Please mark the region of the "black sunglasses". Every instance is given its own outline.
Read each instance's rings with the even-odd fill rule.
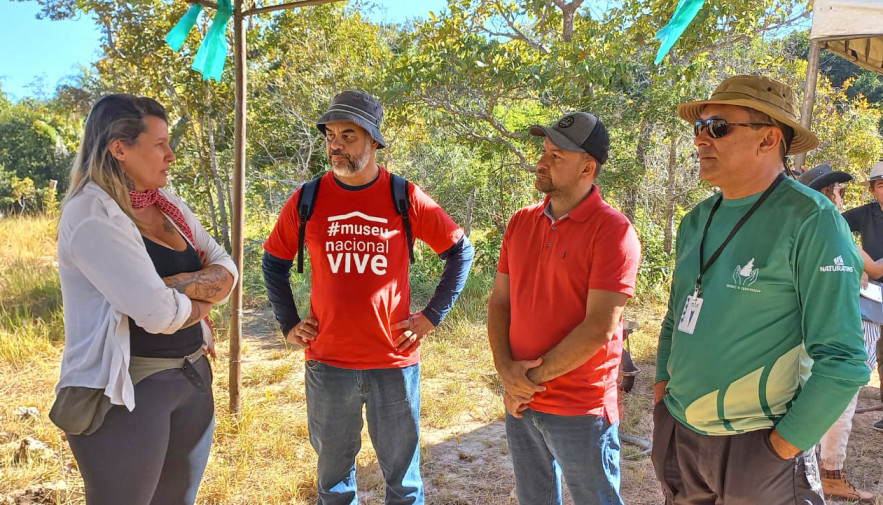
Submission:
[[[720,138],[728,134],[730,126],[746,126],[750,127],[759,126],[775,126],[770,123],[733,123],[723,119],[716,119],[698,120],[694,122],[694,134],[698,137],[703,130],[707,129],[710,137],[714,139]]]

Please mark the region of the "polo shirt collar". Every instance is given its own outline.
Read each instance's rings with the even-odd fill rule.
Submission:
[[[559,220],[566,218],[572,219],[577,222],[585,222],[589,218],[593,211],[603,204],[603,200],[601,199],[600,190],[597,186],[593,184],[588,195],[572,210],[559,218]],[[550,212],[550,196],[546,196],[542,207],[544,215],[554,222],[555,221]]]

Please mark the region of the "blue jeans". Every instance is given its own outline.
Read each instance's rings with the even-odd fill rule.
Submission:
[[[562,501],[561,477],[562,473],[575,505],[624,505],[619,492],[620,482],[620,446],[618,430],[618,422],[612,425],[604,418],[593,416],[560,416],[527,409],[519,420],[506,413],[506,433],[516,479],[516,491],[520,505],[560,505]]]
[[[318,505],[358,505],[355,458],[361,448],[362,406],[366,406],[368,429],[386,484],[386,505],[423,505],[424,493],[419,467],[420,364],[402,368],[358,370],[338,368],[315,361],[307,361],[305,374],[308,423],[311,444],[318,455]]]

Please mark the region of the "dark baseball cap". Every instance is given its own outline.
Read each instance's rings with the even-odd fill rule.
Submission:
[[[325,135],[325,124],[332,122],[341,122],[346,121],[353,122],[365,129],[378,144],[378,148],[383,148],[387,145],[380,131],[380,127],[383,119],[383,108],[377,99],[364,91],[354,90],[348,90],[340,93],[333,98],[327,110],[316,123],[317,128]]]
[[[585,112],[573,112],[564,116],[548,127],[534,125],[530,127],[529,132],[533,136],[546,137],[555,145],[568,151],[589,153],[601,166],[607,161],[610,142],[606,128],[598,116]]]

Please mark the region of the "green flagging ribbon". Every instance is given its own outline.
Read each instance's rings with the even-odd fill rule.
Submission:
[[[658,31],[654,38],[661,41],[661,45],[657,53],[656,58],[654,63],[658,65],[665,57],[693,20],[704,5],[705,0],[680,0],[671,19],[668,24]]]
[[[226,28],[229,21],[233,14],[233,10],[231,0],[219,0],[217,10],[208,32],[200,45],[191,68],[201,73],[204,80],[213,79],[217,82],[220,82],[225,64],[227,53]],[[189,33],[195,25],[202,8],[200,4],[194,4],[190,8],[166,36],[165,40],[173,50],[177,51],[181,48]]]

